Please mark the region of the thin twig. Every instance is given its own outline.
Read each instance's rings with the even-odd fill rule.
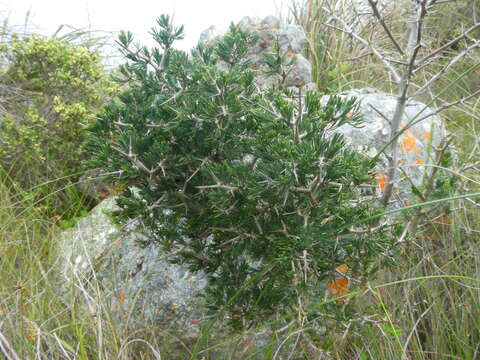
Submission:
[[[462,98],[456,101],[449,103],[445,104],[438,108],[433,112],[426,115],[416,120],[416,122],[419,122],[430,117],[434,116],[447,109],[451,107],[459,104],[463,104],[470,99],[480,95],[480,89],[478,89],[478,90],[469,95]]]
[[[475,49],[480,47],[480,40],[477,40],[463,51],[449,61],[450,62],[446,65],[439,71],[428,81],[419,89],[411,97],[417,97],[428,89],[432,86],[434,82],[438,81],[441,77],[443,75],[454,65],[460,61],[470,52]]]
[[[357,34],[340,19],[338,17],[332,16],[333,19],[339,22],[344,27],[342,28],[328,23],[324,23],[325,27],[326,26],[345,33],[350,36],[354,38],[365,46],[370,49],[373,54],[379,59],[391,75],[393,77],[393,81],[397,84],[399,84],[401,80],[400,76],[396,70],[383,54],[382,54],[375,48],[364,38]]]
[[[377,0],[368,0],[369,3],[375,17],[377,18],[381,25],[384,29],[387,35],[391,40],[398,52],[404,57],[404,53],[399,44],[394,37],[388,26],[386,24],[383,18],[379,12],[378,9],[377,4]]]
[[[480,23],[477,23],[468,29],[458,36],[448,42],[439,48],[435,50],[429,54],[423,57],[417,61],[417,65],[419,65],[423,63],[427,60],[433,57],[444,50],[448,49],[449,48],[454,45],[461,40],[466,37],[466,35],[475,30],[480,28]]]

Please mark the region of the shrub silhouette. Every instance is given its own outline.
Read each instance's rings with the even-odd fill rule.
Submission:
[[[131,185],[118,200],[119,210],[115,215],[119,222],[135,219],[151,231],[150,241],[159,242],[167,249],[176,251],[174,261],[188,264],[192,271],[204,271],[208,276],[207,297],[213,311],[225,307],[233,324],[241,327],[276,313],[287,312],[325,297],[325,282],[335,277],[335,267],[346,262],[357,277],[371,275],[370,265],[390,241],[384,231],[368,232],[369,223],[363,225],[364,233],[351,233],[348,226],[376,212],[370,201],[359,201],[360,185],[372,184],[372,163],[363,155],[347,147],[341,134],[334,131],[343,124],[362,124],[355,101],[333,97],[324,105],[318,92],[283,88],[280,84],[265,91],[258,90],[246,55],[257,37],[232,25],[223,39],[213,46],[198,45],[189,55],[172,47],[173,42],[183,37],[183,28],[173,27],[168,16],[161,16],[152,33],[160,48],[132,47],[132,33],[120,34],[119,43],[128,62],[121,67],[122,78],[117,79],[128,85],[117,100],[108,104],[91,127],[92,136],[85,145],[91,156],[87,165],[117,174],[112,179],[120,179]],[[267,63],[275,64],[270,53]]]

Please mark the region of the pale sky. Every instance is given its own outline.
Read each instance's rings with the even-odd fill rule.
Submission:
[[[177,43],[177,47],[184,49],[189,49],[197,42],[200,32],[212,25],[222,28],[227,27],[231,21],[237,22],[244,16],[253,16],[264,17],[268,15],[278,15],[290,0],[133,0],[0,0],[0,12],[1,20],[8,18],[8,25],[23,33],[26,15],[28,14],[28,31],[51,36],[63,24],[72,26],[76,28],[90,28],[94,30],[109,31],[130,30],[144,43],[150,38],[148,32],[155,23],[155,19],[161,14],[174,14],[174,23],[185,25],[185,40]]]

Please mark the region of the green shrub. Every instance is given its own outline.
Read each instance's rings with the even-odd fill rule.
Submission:
[[[50,180],[59,179],[80,172],[80,162],[83,157],[80,150],[80,144],[85,140],[85,127],[93,121],[93,116],[105,99],[115,88],[112,82],[108,81],[98,54],[84,47],[70,44],[57,39],[49,39],[33,36],[21,39],[17,38],[1,47],[5,68],[0,76],[4,98],[8,99],[4,105],[4,113],[0,119],[0,163],[9,174],[12,180],[26,189]],[[49,196],[47,204],[54,212],[65,206],[66,192],[59,192],[57,196]],[[76,180],[79,176],[73,176],[46,187],[44,192],[35,192],[40,198]]]
[[[190,55],[172,48],[173,41],[182,37],[182,28],[173,28],[167,16],[158,19],[159,28],[151,32],[162,49],[132,48],[132,33],[122,33],[119,39],[124,55],[131,61],[122,66],[123,81],[129,85],[120,95],[118,100],[107,105],[91,128],[92,136],[85,145],[91,156],[88,166],[112,172],[131,185],[118,200],[117,221],[124,222],[135,218],[152,231],[151,241],[158,241],[168,249],[177,249],[176,261],[188,264],[193,271],[205,271],[209,277],[208,300],[213,309],[226,308],[236,326],[244,326],[265,316],[298,310],[310,313],[308,309],[299,309],[300,305],[320,301],[325,296],[325,282],[335,278],[335,267],[346,262],[358,279],[370,274],[372,263],[390,240],[383,231],[367,232],[368,225],[360,226],[358,234],[348,231],[349,226],[375,212],[370,203],[359,200],[361,184],[372,183],[371,171],[373,164],[363,155],[347,147],[343,137],[333,131],[344,123],[361,124],[355,101],[331,97],[327,104],[321,105],[321,94],[312,91],[300,96],[294,91],[276,86],[262,93],[253,84],[254,75],[244,57],[257,38],[233,26],[218,44],[208,47],[199,44]]]

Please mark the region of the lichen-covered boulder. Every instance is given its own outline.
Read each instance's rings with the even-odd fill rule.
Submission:
[[[115,196],[104,200],[91,211],[89,215],[80,220],[75,227],[64,231],[60,237],[58,254],[65,285],[73,283],[83,282],[80,288],[91,279],[95,279],[94,287],[98,291],[103,303],[117,322],[122,323],[127,322],[140,327],[153,324],[158,325],[165,331],[171,331],[175,338],[185,344],[193,345],[201,334],[201,326],[209,320],[203,296],[207,278],[201,272],[191,273],[184,266],[168,263],[171,254],[163,252],[160,246],[153,244],[142,247],[141,242],[149,235],[136,223],[130,223],[123,231],[113,223],[107,214],[117,209]],[[270,347],[269,343],[274,335],[271,328],[265,327],[247,333],[243,336],[237,353],[230,355],[232,359],[242,359],[264,347]],[[223,351],[230,346],[228,332],[224,324],[218,322],[208,331],[211,340],[220,344],[217,349],[210,352],[214,358],[223,358]],[[300,359],[291,354],[285,346],[278,350],[279,358]],[[65,286],[65,296],[69,296],[69,286]],[[320,325],[319,336],[325,330]],[[182,355],[171,356],[176,359]],[[285,342],[277,341],[283,346]]]
[[[256,73],[255,81],[260,88],[268,88],[282,78],[273,76],[269,77],[264,76],[262,72],[267,69],[262,57],[263,53],[273,53],[275,50],[275,44],[278,44],[280,55],[286,57],[288,64],[292,61],[291,65],[286,65],[285,70],[287,74],[283,84],[288,87],[301,87],[316,88],[311,79],[311,64],[302,54],[307,44],[307,39],[304,31],[301,26],[290,24],[284,24],[277,18],[273,16],[268,16],[263,19],[252,17],[244,17],[237,25],[242,29],[246,31],[254,32],[258,35],[259,39],[257,43],[250,51],[247,58],[251,63],[251,67]],[[216,43],[221,37],[224,34],[213,25],[201,33],[199,43],[210,46]]]
[[[201,272],[191,273],[184,266],[169,263],[172,254],[164,252],[159,245],[152,244],[142,247],[142,241],[150,235],[136,223],[131,223],[123,230],[112,222],[108,214],[117,209],[115,196],[104,200],[91,211],[89,215],[80,220],[75,227],[64,231],[60,237],[58,253],[62,276],[65,280],[65,297],[70,295],[68,284],[76,283],[81,288],[92,279],[95,279],[94,288],[102,291],[99,294],[101,301],[119,323],[127,322],[140,327],[153,324],[158,325],[165,331],[170,331],[182,342],[194,343],[200,335],[201,326],[209,320],[208,313],[203,296],[207,277]],[[244,359],[246,353],[268,345],[273,333],[268,327],[245,335],[242,347],[232,359]],[[228,331],[220,321],[209,330],[209,335],[213,341],[223,342]],[[223,349],[219,347],[215,353],[221,358]],[[229,346],[227,341],[224,346]]]
[[[198,329],[196,323],[205,312],[200,295],[207,281],[202,273],[191,274],[184,266],[169,263],[170,254],[164,252],[159,245],[151,244],[145,247],[141,245],[147,234],[138,223],[129,224],[124,232],[114,224],[108,214],[116,209],[116,198],[112,197],[104,200],[91,211],[89,215],[79,221],[74,228],[66,230],[61,237],[59,253],[62,265],[62,273],[67,281],[84,280],[94,276],[100,281],[105,293],[104,301],[109,304],[112,314],[119,319],[131,314],[133,321],[144,323],[160,323],[173,328],[181,328],[186,337],[196,337]]]
[[[434,162],[435,150],[445,136],[446,132],[441,118],[437,115],[430,116],[419,122],[415,121],[434,113],[433,110],[421,102],[409,101],[405,109],[405,113],[400,124],[401,129],[408,127],[399,137],[397,149],[398,159],[398,168],[395,192],[391,200],[390,207],[397,207],[405,205],[413,199],[412,186],[420,186],[425,176],[431,169],[430,165]],[[355,97],[360,103],[359,109],[364,118],[364,124],[360,127],[354,127],[350,125],[344,125],[337,130],[345,136],[348,145],[372,157],[376,155],[388,142],[390,138],[390,120],[393,116],[397,100],[395,96],[373,89],[366,88],[347,91],[338,95],[345,97]],[[388,160],[383,153],[377,166],[377,196],[381,195],[387,181]],[[323,101],[327,102],[328,96],[324,96]],[[411,128],[410,123],[415,123]]]

